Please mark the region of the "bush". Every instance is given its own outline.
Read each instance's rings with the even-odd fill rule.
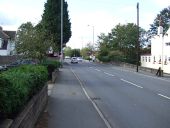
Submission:
[[[48,71],[48,80],[52,79],[52,72],[56,69],[57,69],[62,66],[60,62],[58,61],[50,60],[46,60],[41,63],[44,67],[45,65]]]
[[[23,66],[11,69],[0,74],[0,115],[4,117],[5,116],[12,116],[14,113],[14,115],[19,112],[19,111],[34,94],[42,88],[47,80],[47,74],[48,76],[47,70],[44,66],[26,65],[24,66]]]
[[[109,56],[99,56],[98,59],[103,62],[110,62],[110,60]]]

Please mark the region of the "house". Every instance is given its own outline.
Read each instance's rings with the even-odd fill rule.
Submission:
[[[15,43],[16,31],[7,31],[3,30],[1,26],[0,27],[0,56],[14,55],[15,53]]]
[[[151,54],[149,55],[141,55],[141,65],[142,67],[146,67],[150,68],[157,69],[160,67],[165,73],[170,73],[170,27],[169,29],[166,33],[166,34],[163,35],[163,27],[161,26],[159,26],[158,30],[158,34],[156,36],[152,37],[151,42]]]

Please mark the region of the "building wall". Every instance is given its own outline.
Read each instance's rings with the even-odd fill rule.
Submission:
[[[170,73],[170,28],[165,36],[162,36],[162,34],[160,34],[156,36],[154,36],[151,40],[151,55],[142,55],[141,58],[141,65],[142,67],[146,67],[150,68],[157,69],[160,67],[164,70],[165,73]]]

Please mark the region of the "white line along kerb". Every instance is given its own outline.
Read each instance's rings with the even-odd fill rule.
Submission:
[[[107,127],[108,128],[112,128],[110,124],[104,116],[100,110],[97,106],[95,102],[91,99],[83,85],[83,84],[79,78],[71,68],[71,70],[72,72],[76,78],[79,82],[80,85],[83,90],[83,91],[88,99],[93,105],[95,109],[101,118],[104,122]]]
[[[128,81],[123,79],[120,79],[123,81],[130,84],[135,86],[139,88],[144,88],[138,85]]]

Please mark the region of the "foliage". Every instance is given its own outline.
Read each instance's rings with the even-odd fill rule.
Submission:
[[[45,7],[44,12],[42,18],[42,23],[45,29],[46,34],[46,38],[49,38],[47,39],[52,40],[58,49],[60,49],[61,41],[60,42],[61,38],[61,0],[47,0],[47,4],[46,2],[44,6]],[[63,1],[63,43],[66,44],[69,40],[71,36],[71,23],[69,17],[67,7],[68,9],[68,5],[66,1],[64,0]]]
[[[71,53],[71,57],[80,57],[81,56],[80,53],[80,49],[72,49]]]
[[[22,108],[29,99],[30,98],[38,91],[42,88],[47,80],[47,70],[44,66],[26,65],[24,66],[23,66],[11,69],[0,74],[0,115],[10,115],[18,113],[21,108],[22,110]]]
[[[40,64],[46,67],[48,71],[48,80],[51,80],[52,78],[52,73],[54,70],[59,68],[60,66],[61,68],[61,62],[52,60],[45,59],[47,60],[45,60]]]
[[[102,33],[101,34],[98,38],[98,49],[99,47],[98,56],[99,60],[110,61],[124,61],[128,62],[135,63],[136,59],[136,46],[138,37],[137,35],[138,27],[132,23],[129,23],[125,25],[118,24],[115,28],[114,27],[108,35],[106,35]],[[140,28],[140,47],[143,46],[144,42],[146,41],[144,29]],[[103,58],[104,56],[104,60]]]
[[[65,46],[64,51],[65,56],[71,56],[72,52],[72,51],[71,47],[66,47]]]
[[[170,6],[166,8],[165,8],[161,11],[160,11],[159,15],[158,13],[155,19],[154,18],[153,24],[150,25],[150,30],[148,31],[149,35],[149,37],[153,36],[157,34],[157,31],[159,26],[160,20],[160,16],[162,21],[162,26],[164,29],[164,35],[165,33],[168,29],[169,28],[170,16]]]
[[[44,29],[43,31],[43,26],[40,24],[34,27],[31,22],[27,22],[27,23],[22,24],[19,28],[17,32],[16,47],[16,49],[17,53],[22,55],[27,58],[32,58],[36,59],[41,60],[46,56],[46,52],[47,50],[51,45],[47,40],[45,36]]]

